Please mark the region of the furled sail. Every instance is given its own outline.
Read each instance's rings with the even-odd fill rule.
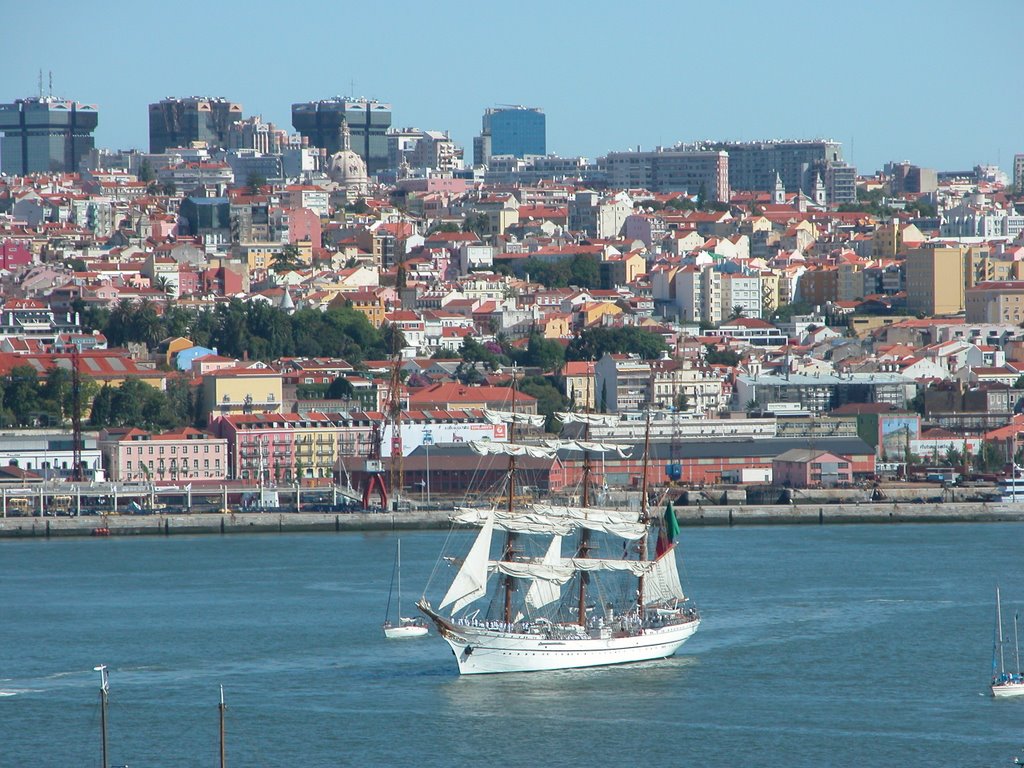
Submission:
[[[508,443],[484,442],[471,442],[470,446],[473,451],[480,455],[528,456],[534,458],[551,458],[555,457],[555,451],[545,446],[539,446]]]
[[[472,547],[439,607],[444,608],[451,604],[453,614],[486,594],[488,569],[488,561],[494,524],[493,519],[488,518],[479,533]]]
[[[525,602],[534,609],[538,609],[555,602],[561,597],[561,591],[558,584],[549,581],[533,580],[525,596]],[[554,536],[543,559],[544,564],[553,565],[561,561],[561,536]]]
[[[543,444],[554,450],[563,450],[583,452],[606,453],[614,453],[623,458],[628,458],[630,453],[629,448],[624,446],[607,443],[591,441],[567,440],[545,440]]]
[[[517,561],[492,560],[489,565],[491,572],[498,572],[518,578],[546,581],[561,585],[567,582],[576,571],[611,571],[628,572],[638,577],[647,575],[652,565],[650,561],[625,560],[590,558],[575,558],[561,559],[556,562],[548,562],[545,556],[545,560]]]
[[[568,412],[556,412],[555,417],[564,424],[582,423],[591,426],[598,426],[613,427],[620,422],[617,414],[603,414]]]
[[[490,571],[503,574],[521,579],[529,579],[561,585],[569,581],[573,575],[572,561],[559,559],[555,562],[546,562],[546,560],[520,561],[492,560],[489,565]]]
[[[620,571],[629,572],[638,577],[646,575],[651,567],[651,561],[626,560],[587,558],[571,558],[570,562],[574,570],[583,571]]]
[[[531,414],[507,411],[501,411],[485,409],[482,412],[484,418],[488,423],[493,424],[511,423],[530,426],[538,428],[544,427],[547,418],[542,414]]]
[[[648,527],[637,520],[637,513],[629,511],[588,507],[572,507],[534,504],[532,508],[533,512],[553,520],[567,519],[575,525],[594,531],[602,532],[628,540],[636,541],[647,535]]]
[[[530,534],[542,534],[562,536],[569,535],[576,527],[570,519],[555,518],[534,512],[509,512],[499,509],[494,510],[475,508],[458,508],[450,518],[453,523],[478,526],[482,526],[489,517],[493,518],[495,528],[510,532]]]
[[[645,604],[650,604],[674,600],[684,600],[685,598],[678,572],[674,546],[654,561],[644,579],[643,586],[644,600]]]

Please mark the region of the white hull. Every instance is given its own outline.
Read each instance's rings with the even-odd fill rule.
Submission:
[[[386,626],[383,628],[384,634],[387,639],[406,639],[424,636],[428,634],[428,627],[420,625],[409,624],[400,626]]]
[[[697,618],[687,623],[647,630],[626,636],[571,639],[550,638],[533,634],[520,634],[470,627],[453,623],[441,634],[452,649],[457,661],[460,674],[476,674],[559,670],[623,664],[671,657],[698,628],[700,622]]]
[[[992,695],[997,698],[1021,696],[1024,696],[1024,681],[1008,682],[997,684],[991,686]]]

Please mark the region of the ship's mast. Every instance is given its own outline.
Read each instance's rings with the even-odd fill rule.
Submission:
[[[649,526],[648,497],[648,467],[649,461],[651,417],[649,407],[646,414],[644,445],[642,464],[641,493],[641,504],[640,521]],[[642,619],[643,614],[644,596],[644,577],[640,575],[638,579],[637,602],[637,611]],[[639,557],[642,562],[648,559],[648,537],[646,533],[641,539],[639,545]]]
[[[510,453],[507,480],[507,510],[510,516],[514,511],[516,457]],[[514,578],[510,575],[506,575],[504,581],[504,600],[503,617],[506,624],[512,624],[512,595],[515,587]],[[512,418],[509,425],[509,443],[514,445],[515,437],[516,395],[516,370],[513,366],[512,381]],[[504,550],[502,556],[503,560],[510,561],[514,559],[514,553],[515,533],[510,529],[506,535]]]
[[[102,664],[94,668],[94,671],[99,671],[101,678],[100,695],[101,709],[100,713],[101,733],[101,747],[102,755],[101,768],[108,768],[107,720],[108,696],[109,684],[107,666]]]
[[[589,573],[581,570],[578,575],[578,610],[577,621],[583,627],[586,623],[586,606],[587,588],[589,584]],[[589,451],[584,451],[583,456],[582,479],[582,496],[581,501],[583,508],[590,507],[589,493],[591,481],[592,470]],[[580,533],[579,544],[576,557],[587,558],[590,552],[590,531],[586,528],[582,528]],[[590,423],[584,423],[584,441],[590,441]],[[589,376],[587,382],[588,389],[590,384]],[[589,404],[589,395],[586,402]]]

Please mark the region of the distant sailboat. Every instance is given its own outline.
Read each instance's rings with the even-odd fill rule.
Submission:
[[[996,597],[997,611],[992,663],[993,671],[991,690],[994,697],[1007,697],[1024,695],[1024,675],[1021,670],[1017,626],[1017,614],[1014,619],[1015,664],[1014,671],[1006,671],[1004,649],[1006,642],[1003,633],[1000,592],[997,586]]]
[[[398,540],[395,563],[393,569],[392,579],[383,627],[385,637],[389,639],[403,639],[423,636],[428,634],[428,628],[424,622],[417,618],[401,617],[401,541]],[[391,605],[393,592],[396,596],[396,614],[397,624],[391,621]]]

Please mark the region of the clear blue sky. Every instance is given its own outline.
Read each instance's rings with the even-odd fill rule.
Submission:
[[[0,88],[2,102],[36,93],[39,69],[53,72],[54,94],[99,106],[98,146],[148,149],[147,104],[167,96],[212,95],[242,102],[246,115],[257,114],[291,131],[290,103],[353,93],[392,103],[394,125],[450,131],[469,157],[484,108],[498,104],[525,104],[546,110],[549,152],[593,158],[607,151],[708,138],[739,139],[828,137],[843,141],[847,157],[865,174],[889,160],[905,160],[942,170],[995,162],[1009,170],[1014,152],[1024,152],[1024,113],[1019,55],[1023,0],[966,3],[952,0],[785,0],[578,2],[524,0],[491,4],[481,0],[422,2],[248,2],[179,0],[173,3],[65,0],[36,3],[11,1],[4,10],[4,59]]]

